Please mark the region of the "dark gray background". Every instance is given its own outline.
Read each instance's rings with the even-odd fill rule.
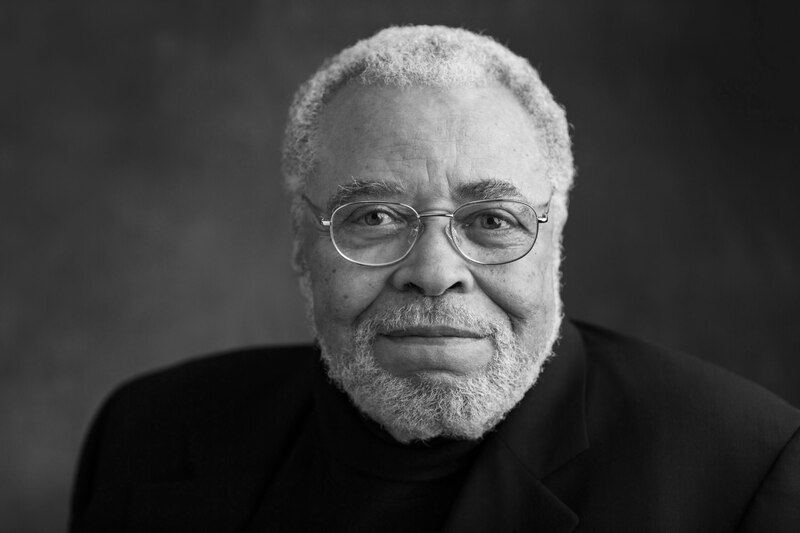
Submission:
[[[0,2],[0,255],[0,528],[4,531],[58,531],[63,525],[75,457],[90,417],[107,391],[130,375],[208,351],[250,344],[305,341],[309,339],[289,263],[289,222],[280,186],[278,150],[287,106],[295,88],[325,57],[390,23],[442,23],[484,30],[531,60],[569,114],[579,172],[566,234],[565,297],[569,314],[677,347],[751,378],[799,405],[800,287],[800,220],[797,183],[799,126],[797,9],[782,3],[747,0],[649,3],[640,0],[467,2],[463,0],[382,2],[124,1]]]

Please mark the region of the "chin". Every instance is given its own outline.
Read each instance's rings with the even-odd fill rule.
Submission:
[[[518,335],[513,332],[510,323],[487,322],[494,353],[484,368],[466,375],[440,370],[422,371],[406,376],[397,376],[380,367],[372,349],[380,324],[398,317],[414,320],[482,320],[468,315],[468,311],[437,304],[421,310],[396,309],[358,325],[353,332],[351,345],[344,349],[333,349],[324,338],[318,338],[329,376],[336,385],[347,394],[357,408],[382,426],[399,442],[423,441],[438,437],[473,440],[479,439],[498,424],[536,382],[557,338],[561,316],[553,313],[536,321],[536,326],[528,330],[527,335]],[[520,338],[533,341],[522,344]]]

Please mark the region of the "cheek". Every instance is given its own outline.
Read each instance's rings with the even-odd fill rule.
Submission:
[[[348,262],[340,257],[334,250],[332,254],[326,248],[324,242],[310,247],[306,256],[308,265],[314,302],[315,323],[324,331],[333,328],[340,329],[344,326],[352,326],[358,318],[372,303],[381,291],[383,286],[379,269],[372,270]]]
[[[540,320],[545,316],[553,311],[556,305],[554,295],[556,270],[552,257],[546,254],[536,254],[532,254],[519,261],[498,267],[486,277],[481,285],[485,293],[511,318],[512,324],[518,327],[532,320]]]

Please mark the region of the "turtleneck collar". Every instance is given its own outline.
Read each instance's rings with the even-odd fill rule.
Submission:
[[[400,443],[375,422],[365,416],[353,405],[348,396],[331,383],[326,374],[323,365],[319,363],[314,388],[317,423],[323,443],[334,459],[362,473],[384,479],[400,481],[427,481],[445,477],[454,473],[467,464],[479,447],[480,441],[472,441],[438,438],[429,441],[406,444]]]

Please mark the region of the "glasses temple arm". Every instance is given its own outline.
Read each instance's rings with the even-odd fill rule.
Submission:
[[[320,225],[326,227],[330,227],[331,223],[331,219],[326,219],[322,214],[320,209],[303,193],[302,198],[308,206],[312,211]]]
[[[551,189],[550,199],[548,201],[545,207],[545,212],[541,215],[537,215],[537,221],[541,223],[545,223],[548,222],[549,218],[549,214],[550,204],[551,203],[554,192],[555,191]]]

